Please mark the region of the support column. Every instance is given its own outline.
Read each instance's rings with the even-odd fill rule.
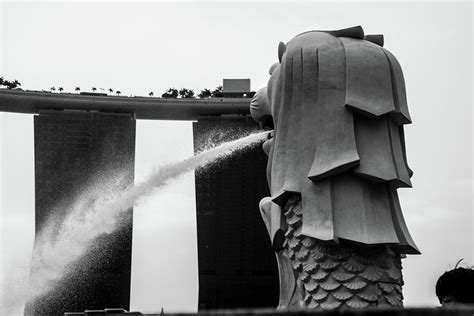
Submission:
[[[45,111],[34,117],[35,149],[35,228],[36,233],[35,246],[38,247],[38,235],[50,220],[58,228],[83,190],[91,184],[120,170],[126,174],[122,185],[134,184],[134,167],[136,122],[132,114],[53,111]],[[26,314],[59,315],[68,311],[83,311],[87,309],[102,309],[112,307],[129,309],[132,235],[132,208],[120,229],[110,234],[105,234],[98,237],[89,251],[70,269],[53,290],[27,303],[25,310]]]
[[[201,169],[195,172],[199,275],[199,310],[233,308],[266,307],[278,307],[279,283],[276,260],[261,217],[258,205],[262,198],[269,195],[266,177],[266,167],[267,159],[260,144]],[[210,146],[242,137],[253,131],[258,131],[258,126],[250,117],[235,116],[231,117],[200,118],[198,122],[193,123],[194,147],[195,152],[201,151],[206,145]]]

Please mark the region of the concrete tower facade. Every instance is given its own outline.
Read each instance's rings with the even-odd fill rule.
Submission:
[[[67,214],[86,186],[103,181],[112,174],[119,172],[124,176],[123,186],[133,184],[134,174],[135,134],[136,120],[129,114],[112,114],[71,111],[43,111],[34,117],[35,165],[35,228],[36,232],[35,247],[37,246],[39,234],[43,228],[51,223],[58,228]],[[26,314],[59,315],[67,311],[83,311],[87,309],[102,309],[106,307],[114,307],[129,308],[132,234],[132,208],[124,218],[119,229],[112,233],[99,236],[84,256],[70,268],[52,291],[27,303]]]
[[[199,275],[199,310],[230,308],[261,307],[274,307],[278,306],[279,284],[276,261],[258,207],[259,200],[269,194],[265,174],[267,158],[259,144],[251,148],[233,155],[195,172]],[[201,118],[193,124],[194,142],[195,153],[206,147],[239,138],[259,128],[249,116],[237,116]]]

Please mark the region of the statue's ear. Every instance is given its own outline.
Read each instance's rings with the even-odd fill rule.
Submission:
[[[270,67],[269,72],[269,74],[272,75],[274,71],[279,65],[279,63],[275,63]]]
[[[280,42],[278,48],[278,55],[279,61],[281,64],[282,57],[286,50],[286,45],[282,42]]]
[[[364,36],[364,40],[371,42],[378,45],[382,47],[384,46],[384,36],[381,34],[378,34],[374,35],[366,35]]]

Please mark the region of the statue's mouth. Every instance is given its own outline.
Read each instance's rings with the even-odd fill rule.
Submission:
[[[272,131],[267,135],[267,139],[262,145],[263,150],[266,154],[268,157],[273,141],[274,131]]]

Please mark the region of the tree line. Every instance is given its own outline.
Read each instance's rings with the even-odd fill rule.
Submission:
[[[215,96],[216,93],[222,92],[223,88],[222,86],[217,86],[214,90],[206,89],[201,90],[200,94],[195,94],[194,90],[185,88],[178,89],[174,88],[169,88],[160,96],[163,98],[187,98],[185,99],[194,98],[206,98]],[[56,91],[60,92],[64,91],[63,87],[58,87],[52,86],[50,89],[51,92],[56,92]],[[93,93],[97,92],[97,88],[92,86],[91,90]],[[81,89],[80,87],[76,87],[75,90],[78,93],[80,93]],[[108,90],[109,94],[113,94],[114,90],[110,88]],[[120,95],[122,91],[116,90],[114,94]],[[148,95],[153,98],[154,92],[150,91]],[[100,88],[104,92],[106,92],[106,89]]]
[[[8,88],[9,89],[13,89],[21,86],[21,83],[17,80],[10,81],[6,80],[2,77],[0,77],[0,86],[3,86]]]
[[[195,95],[195,93],[192,89],[182,88],[181,89],[171,88],[167,89],[166,92],[161,95],[162,98],[179,98],[177,97],[183,98],[190,99],[198,97],[199,98],[208,98],[213,96],[217,93],[222,92],[222,86],[218,86],[212,91],[209,89],[203,89],[199,94]],[[152,94],[149,96],[153,96],[152,93],[154,92],[149,92]]]
[[[223,87],[219,84],[214,90],[206,89],[201,90],[196,96],[194,90],[185,88],[178,89],[174,88],[169,88],[160,96],[163,98],[181,98],[186,99],[215,97],[219,93],[223,92]],[[18,80],[10,81],[6,80],[2,77],[0,77],[0,85],[8,88],[9,89],[13,89],[21,86],[21,84]],[[65,89],[62,87],[58,87],[52,86],[50,89],[51,92],[57,92],[62,93]],[[80,87],[75,87],[75,92],[80,93],[81,89]],[[110,87],[107,91],[111,94],[115,91]],[[118,96],[122,93],[117,89],[114,93]],[[153,91],[150,91],[148,95],[153,98],[154,94]],[[92,87],[92,92],[97,92],[97,87]],[[102,88],[99,89],[106,92],[106,90]]]

